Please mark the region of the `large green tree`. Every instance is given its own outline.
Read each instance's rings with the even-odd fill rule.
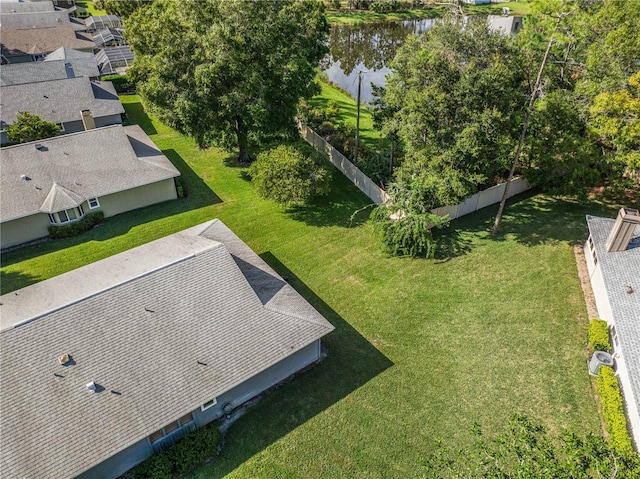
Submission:
[[[16,121],[7,128],[7,138],[12,142],[21,143],[49,138],[55,136],[60,131],[60,127],[55,123],[45,120],[37,114],[32,114],[28,112],[20,112],[17,117]]]
[[[138,9],[156,1],[154,0],[94,0],[94,3],[97,8],[106,10],[108,13],[125,18],[129,16]]]
[[[185,1],[158,0],[150,6],[134,12],[125,23],[127,37],[137,57],[129,73],[136,83],[145,105],[171,126],[183,133],[194,137],[201,147],[215,142],[229,149],[237,149],[239,162],[249,161],[255,147],[276,136],[295,133],[293,118],[299,100],[313,95],[318,90],[314,81],[317,63],[327,52],[326,41],[329,29],[324,13],[324,5],[318,1],[271,0],[251,1],[233,0]]]
[[[405,156],[403,163],[396,172],[395,181],[406,184],[394,191],[411,191],[411,201],[420,203],[416,209],[423,210],[453,203],[476,191],[478,187],[492,182],[496,176],[504,176],[518,138],[520,121],[528,97],[519,55],[509,38],[488,28],[485,22],[472,22],[464,27],[452,20],[436,25],[423,36],[410,36],[401,48],[391,65],[392,74],[388,79],[383,100],[394,116],[384,120],[386,131],[395,133],[404,144]]]

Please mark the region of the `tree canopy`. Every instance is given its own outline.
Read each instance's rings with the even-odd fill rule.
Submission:
[[[517,142],[520,120],[526,101],[525,78],[512,42],[500,33],[490,30],[485,22],[473,21],[463,29],[458,22],[451,20],[437,24],[424,35],[408,37],[391,65],[392,72],[382,97],[383,102],[394,114],[383,119],[384,128],[387,132],[396,134],[404,144],[405,156],[403,163],[396,172],[395,182],[405,183],[395,191],[411,191],[411,199],[422,203],[419,209],[429,209],[455,202],[476,191],[478,187],[491,182],[494,176],[502,174],[508,167],[511,154]]]
[[[16,121],[7,128],[7,138],[12,142],[21,143],[49,138],[55,136],[60,131],[60,127],[55,123],[47,121],[38,115],[27,112],[20,112],[17,117]]]
[[[249,169],[249,174],[258,194],[284,205],[291,205],[302,204],[314,197],[328,194],[331,186],[331,171],[324,167],[318,153],[306,144],[298,148],[288,145],[281,145],[273,149],[260,153]]]
[[[329,28],[324,15],[324,5],[318,1],[270,0],[248,2],[240,0],[181,1],[159,0],[149,6],[134,12],[125,23],[127,37],[136,56],[130,73],[146,106],[168,124],[184,134],[192,136],[202,148],[214,141],[230,150],[237,149],[239,162],[247,162],[257,146],[277,136],[295,134],[293,118],[299,99],[311,97],[318,89],[314,81],[317,64],[327,51],[326,40]]]

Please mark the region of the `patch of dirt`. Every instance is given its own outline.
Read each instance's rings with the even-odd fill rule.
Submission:
[[[573,246],[573,248],[576,261],[577,269],[586,304],[589,319],[598,318],[598,313],[594,296],[589,277],[584,251],[584,247],[581,243]]]

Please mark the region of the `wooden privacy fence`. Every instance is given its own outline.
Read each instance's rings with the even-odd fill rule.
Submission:
[[[348,159],[309,127],[299,122],[298,124],[301,136],[317,150],[326,153],[332,164],[340,171],[377,205],[390,200],[390,196],[369,178]],[[479,192],[468,198],[460,204],[433,209],[432,213],[440,216],[449,215],[450,220],[469,214],[483,208],[500,202],[506,186],[506,182]],[[522,178],[514,178],[511,183],[508,196],[509,198],[528,190],[532,187]]]

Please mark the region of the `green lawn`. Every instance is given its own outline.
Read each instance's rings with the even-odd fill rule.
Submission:
[[[615,216],[616,208],[539,195],[520,196],[508,203],[499,236],[492,237],[488,232],[497,208],[492,206],[457,221],[438,235],[442,245],[435,261],[384,257],[363,212],[350,224],[350,214],[369,202],[348,181],[336,174],[333,196],[308,207],[288,210],[257,197],[243,173],[223,151],[199,151],[192,142],[145,116],[136,96],[122,98],[131,121],[139,122],[182,172],[190,197],[114,217],[82,236],[23,248],[2,255],[2,285],[4,293],[218,216],[281,274],[290,275],[292,284],[337,327],[324,341],[329,353],[323,362],[271,393],[230,428],[222,455],[192,474],[191,478],[421,477],[424,456],[431,451],[435,438],[453,446],[469,442],[468,429],[477,421],[490,433],[501,430],[512,413],[526,413],[555,431],[599,432],[600,427],[587,370],[586,313],[570,245],[586,238],[585,213]]]
[[[79,6],[85,8],[91,16],[102,16],[107,15],[106,10],[101,10],[96,8],[92,0],[79,0],[75,3]]]
[[[327,9],[327,19],[330,24],[345,25],[355,25],[363,23],[370,23],[386,21],[397,21],[430,18],[439,18],[451,11],[451,7],[440,5],[428,5],[428,0],[425,0],[423,8],[418,8],[410,9],[410,2],[405,2],[407,9],[402,11],[385,13],[377,13],[372,10],[349,10],[348,3],[343,1],[341,10]],[[503,6],[511,9],[511,15],[526,15],[529,11],[529,5],[525,0],[494,3],[478,5],[461,4],[465,15],[501,15]]]
[[[312,106],[319,108],[325,108],[332,101],[336,103],[340,112],[338,118],[341,123],[355,125],[357,113],[356,101],[346,92],[321,80],[320,82],[322,90],[320,95],[312,98],[309,102]],[[381,149],[382,134],[373,127],[373,117],[370,110],[361,104],[360,115],[360,137],[363,143],[375,150]]]

